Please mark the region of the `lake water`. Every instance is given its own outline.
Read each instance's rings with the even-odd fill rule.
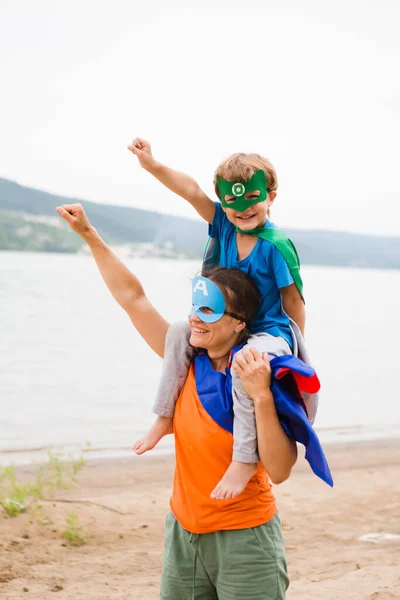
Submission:
[[[115,302],[105,286],[91,256],[0,252],[0,463],[31,461],[40,456],[48,445],[62,445],[65,451],[76,450],[88,440],[92,443],[93,456],[126,454],[135,440],[149,427],[153,420],[151,408],[162,363],[139,337],[125,314]],[[322,441],[338,441],[400,436],[400,396],[397,383],[399,325],[396,318],[400,293],[400,271],[380,271],[306,266],[302,268],[307,305],[307,342],[322,384],[316,427]],[[169,321],[185,319],[189,306],[189,280],[200,269],[200,263],[192,261],[140,260],[129,259],[125,262],[140,278],[151,301]],[[171,435],[160,444],[159,452],[172,450],[172,440]]]

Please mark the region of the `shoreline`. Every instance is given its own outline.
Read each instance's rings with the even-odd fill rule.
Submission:
[[[43,501],[43,509],[52,523],[47,526],[39,525],[27,512],[13,519],[0,512],[0,526],[2,533],[0,544],[0,597],[5,600],[17,600],[24,598],[47,600],[57,591],[59,600],[144,600],[157,599],[162,556],[165,516],[168,512],[174,465],[174,455],[156,456],[150,454],[141,457],[91,458],[78,476],[78,483],[74,488],[58,493],[54,500]],[[291,583],[286,600],[307,600],[314,598],[357,600],[394,600],[400,598],[400,581],[398,567],[400,542],[400,439],[324,445],[335,482],[333,490],[314,475],[301,453],[289,480],[274,488],[282,521]],[[89,532],[86,545],[79,547],[70,546],[61,536],[66,518],[72,511]],[[392,534],[393,538],[364,542],[360,538],[371,533]],[[29,479],[33,466],[27,465],[16,468],[22,480]]]
[[[400,423],[388,426],[379,425],[373,428],[368,428],[358,425],[343,427],[316,428],[316,432],[323,447],[338,446],[349,444],[370,444],[370,443],[400,440]],[[37,447],[25,448],[21,447],[0,449],[0,468],[12,463],[16,466],[32,464],[46,460],[48,451],[52,450],[65,456],[69,454],[77,455],[82,452],[86,444],[80,444],[41,445]],[[133,453],[129,445],[109,447],[100,445],[96,447],[93,443],[85,453],[87,460],[128,458]],[[173,438],[168,436],[152,451],[152,455],[160,458],[174,453]]]

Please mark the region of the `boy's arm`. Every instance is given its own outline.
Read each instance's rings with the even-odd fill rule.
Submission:
[[[169,189],[189,202],[203,219],[211,224],[213,220],[215,212],[215,204],[201,189],[195,180],[186,174],[171,169],[155,160],[152,154],[150,143],[140,138],[136,138],[128,148],[138,159],[141,166],[155,177]]]
[[[282,288],[280,290],[282,297],[282,303],[285,311],[294,322],[295,320],[304,338],[305,322],[305,309],[303,300],[295,283]]]

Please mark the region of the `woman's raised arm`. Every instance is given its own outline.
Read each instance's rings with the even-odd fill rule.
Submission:
[[[147,343],[161,358],[164,354],[165,339],[169,324],[149,301],[139,280],[122,262],[105,243],[88,220],[83,208],[80,204],[64,204],[56,209],[57,213],[66,221],[75,232],[79,234],[88,245],[97,264],[99,270],[107,286],[115,299],[127,313],[136,329]]]

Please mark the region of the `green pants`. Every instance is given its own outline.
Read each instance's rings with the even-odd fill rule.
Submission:
[[[238,530],[220,531],[207,534],[193,534],[182,528],[173,515],[169,513],[166,518],[166,532],[161,583],[160,600],[284,600],[289,581],[287,571],[284,544],[279,516],[277,515],[267,523],[257,527]]]

